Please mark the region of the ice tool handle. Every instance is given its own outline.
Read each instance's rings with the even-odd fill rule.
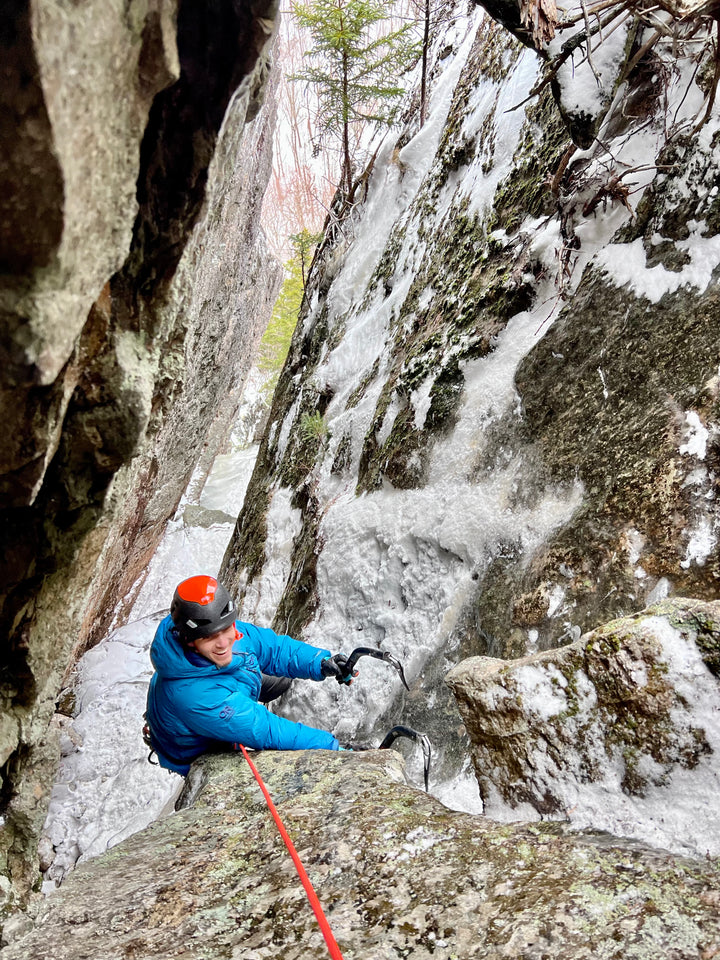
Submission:
[[[359,658],[363,656],[370,656],[376,659],[382,660],[392,665],[397,671],[403,684],[408,690],[410,689],[405,676],[403,667],[400,661],[389,653],[374,648],[364,647],[356,647],[348,658],[344,668],[343,675],[336,677],[339,683],[348,683],[354,675],[355,666]]]

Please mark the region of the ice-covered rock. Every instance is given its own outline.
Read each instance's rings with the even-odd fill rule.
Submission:
[[[676,598],[594,630],[570,645],[510,661],[479,657],[461,662],[446,678],[456,697],[472,743],[472,757],[487,815],[503,819],[545,816],[567,820],[575,826],[603,829],[697,856],[720,854],[720,687],[720,603]]]

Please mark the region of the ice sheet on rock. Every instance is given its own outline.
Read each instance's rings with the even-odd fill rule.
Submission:
[[[455,25],[458,32],[464,27],[466,32],[460,49],[454,54],[432,91],[427,122],[399,153],[397,160],[392,159],[395,146],[389,136],[376,157],[363,212],[350,247],[345,250],[342,270],[334,281],[328,296],[328,310],[331,323],[351,312],[352,318],[342,342],[324,361],[322,375],[325,385],[331,387],[335,396],[331,409],[342,409],[347,396],[342,390],[349,382],[353,390],[360,378],[357,363],[362,362],[362,369],[370,370],[383,353],[389,324],[396,308],[404,302],[415,272],[406,261],[417,237],[415,231],[409,231],[409,237],[398,257],[392,292],[388,297],[377,289],[372,292],[371,302],[361,309],[367,286],[393,232],[400,229],[434,158],[437,146],[452,100],[454,89],[470,50],[479,17],[477,13],[471,20]]]
[[[455,779],[434,785],[432,791],[434,796],[450,809],[475,814],[483,814],[484,808],[480,794],[477,780],[468,758],[465,764]]]
[[[49,808],[45,831],[55,849],[55,859],[45,879],[59,882],[76,861],[94,856],[152,822],[173,799],[182,783],[182,778],[149,764],[141,733],[148,684],[152,671],[149,655],[149,646],[162,614],[143,618],[120,629],[84,656],[78,665],[76,718],[73,722],[73,742],[66,741]]]
[[[242,617],[263,626],[270,626],[290,573],[294,541],[302,526],[302,515],[300,509],[292,507],[293,491],[283,488],[279,488],[274,491],[266,516],[267,532],[265,543],[266,562],[259,577],[244,587],[245,591],[242,608]]]
[[[356,646],[373,646],[389,652],[402,661],[411,686],[428,658],[446,643],[460,608],[455,602],[465,583],[470,584],[477,565],[490,559],[497,543],[512,543],[527,551],[572,514],[579,501],[579,489],[569,489],[564,496],[551,491],[532,507],[510,509],[506,503],[512,472],[495,471],[486,484],[448,483],[410,491],[387,490],[363,497],[338,500],[322,522],[320,534],[324,545],[317,562],[317,588],[321,601],[320,612],[307,630],[308,639],[317,638],[334,651],[348,652]],[[293,719],[316,718],[343,740],[372,732],[381,714],[402,690],[397,673],[378,661],[362,660],[359,680],[348,690],[325,684],[319,689],[295,688],[283,704],[283,713]]]
[[[233,529],[233,524],[219,524],[209,528],[187,528],[180,519],[169,524],[164,538],[157,550],[140,591],[133,607],[133,616],[143,617],[162,609],[168,612],[176,584],[189,577],[201,573],[213,576],[217,574],[228,541]]]
[[[149,650],[158,622],[167,614],[175,587],[182,579],[200,573],[217,574],[234,524],[220,523],[208,528],[187,526],[183,521],[184,500],[154,556],[131,613],[131,622],[113,633],[79,660],[74,686],[76,705],[71,734],[62,736],[62,759],[50,803],[45,831],[55,850],[55,859],[47,875],[46,893],[73,867],[78,858],[93,857],[149,824],[169,808],[181,787],[184,779],[147,762],[148,752],[141,735],[149,681],[152,674]],[[237,514],[253,468],[257,447],[235,447],[230,453],[219,456],[199,497],[201,507]]]
[[[212,469],[201,495],[200,503],[207,509],[222,511],[234,517],[238,516],[242,508],[246,489],[257,458],[258,444],[253,444],[219,456],[213,462]]]
[[[470,197],[469,215],[483,215],[492,204],[497,187],[512,171],[514,157],[518,148],[521,131],[526,119],[524,109],[515,109],[526,98],[536,79],[540,68],[540,62],[535,52],[527,49],[522,51],[517,62],[500,85],[486,78],[482,78],[472,94],[467,115],[463,123],[463,134],[469,140],[479,137],[490,118],[493,122],[492,164],[485,165],[476,161],[466,172],[458,186],[459,195]]]

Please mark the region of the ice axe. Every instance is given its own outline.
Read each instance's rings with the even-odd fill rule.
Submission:
[[[388,749],[398,737],[406,737],[421,745],[423,755],[424,777],[424,783],[426,792],[428,792],[430,766],[431,762],[431,747],[430,742],[427,736],[405,726],[397,725],[389,731],[377,749]]]
[[[429,793],[429,775],[431,763],[431,745],[428,737],[406,726],[397,725],[390,730],[377,748],[356,742],[346,744],[342,749],[354,751],[364,751],[374,749],[388,749],[398,737],[404,737],[420,744],[423,754],[424,778],[425,791]]]
[[[370,656],[376,659],[382,660],[392,665],[398,673],[402,682],[408,691],[410,689],[405,676],[403,667],[400,661],[389,653],[374,648],[364,647],[356,647],[349,656],[343,667],[343,671],[342,675],[336,677],[337,681],[342,684],[351,682],[351,678],[355,675],[355,666],[360,657],[365,656]]]

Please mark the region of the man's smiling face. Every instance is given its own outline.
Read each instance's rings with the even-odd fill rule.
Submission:
[[[233,644],[236,638],[236,628],[232,623],[231,625],[207,637],[197,639],[188,645],[198,653],[219,667],[228,666],[232,660],[232,652]]]

